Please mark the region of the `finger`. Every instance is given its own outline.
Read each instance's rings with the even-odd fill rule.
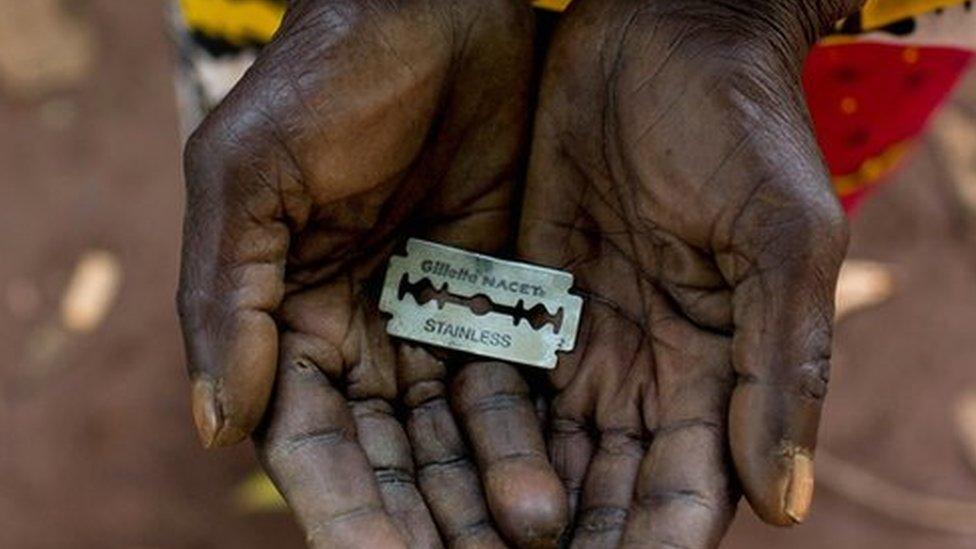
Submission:
[[[574,538],[580,546],[613,546],[619,535],[633,491],[637,468],[642,455],[641,436],[644,432],[640,406],[644,393],[653,393],[652,369],[648,367],[629,367],[625,365],[650,365],[649,347],[644,344],[641,333],[627,329],[626,322],[617,315],[606,315],[602,309],[593,309],[584,332],[580,356],[575,360],[564,360],[551,377],[560,394],[553,399],[553,424],[550,430],[550,446],[554,464],[567,488],[576,487],[580,499],[575,516]],[[584,427],[585,418],[590,418],[594,427]]]
[[[657,422],[652,434],[652,443],[641,461],[633,502],[624,532],[622,547],[676,547],[705,548],[717,546],[733,517],[737,496],[732,484],[727,445],[726,407],[734,381],[728,366],[728,343],[724,337],[702,335],[696,328],[665,318],[655,319],[661,350],[655,355],[658,378],[655,408]]]
[[[549,452],[550,460],[557,475],[561,481],[566,493],[569,517],[576,517],[579,500],[587,470],[593,453],[593,442],[590,434],[582,423],[573,419],[553,418],[549,431]]]
[[[399,355],[400,359],[401,384],[405,387],[404,402],[408,410],[407,430],[418,469],[417,477],[420,488],[443,537],[445,544],[453,548],[503,548],[505,545],[492,525],[476,468],[469,458],[467,450],[446,399],[444,383],[445,369],[444,364],[420,348],[402,344]]]
[[[724,440],[724,423],[702,419],[690,419],[661,427],[655,431],[653,443],[641,462],[634,501],[624,534],[622,547],[675,547],[706,548],[717,547],[733,517],[735,501],[730,484]]]
[[[452,387],[453,405],[471,442],[481,474],[491,512],[503,535],[516,545],[530,547],[554,547],[566,526],[568,519],[566,498],[559,480],[548,461],[540,427],[525,382],[512,366],[495,362],[483,362],[466,365],[454,380]]]
[[[587,473],[574,534],[573,548],[586,548],[617,547],[625,525],[633,495],[638,471],[644,451],[639,433],[632,433],[621,430],[612,430],[601,433],[599,447]]]
[[[752,201],[756,206],[743,212],[736,224],[733,248],[737,258],[726,257],[721,268],[734,287],[733,300],[734,317],[733,364],[739,380],[730,405],[730,433],[733,458],[746,495],[760,517],[773,524],[788,525],[804,521],[811,503],[814,478],[812,462],[823,399],[826,393],[831,345],[834,291],[847,240],[846,221],[833,195],[824,196],[806,188],[800,178],[788,191],[769,185],[761,187]]]
[[[393,417],[393,408],[388,402],[378,399],[351,402],[351,408],[359,441],[374,472],[386,510],[411,548],[431,548],[442,547],[437,529],[415,482],[415,471],[407,436],[397,419]]]
[[[280,210],[281,201],[267,184],[261,183],[260,174],[281,171],[257,158],[240,154],[247,144],[246,129],[234,128],[241,142],[232,152],[221,132],[231,132],[212,121],[202,126],[189,141],[186,151],[187,208],[185,221],[178,303],[192,384],[193,414],[202,443],[206,446],[233,444],[248,435],[261,418],[271,391],[278,355],[278,336],[275,324],[269,313],[279,305],[284,291],[283,273],[289,233]]]
[[[347,404],[339,392],[334,389],[320,370],[301,361],[282,360],[267,425],[255,433],[255,442],[260,460],[280,491],[288,502],[312,547],[407,547],[386,511],[372,468],[357,440],[355,422]]]

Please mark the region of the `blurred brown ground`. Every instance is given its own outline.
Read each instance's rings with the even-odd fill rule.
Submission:
[[[301,538],[286,514],[241,514],[232,502],[233,488],[256,466],[249,447],[205,453],[194,440],[173,297],[177,272],[182,196],[171,53],[161,1],[86,0],[74,2],[92,33],[96,56],[89,75],[72,90],[31,96],[0,93],[0,297],[0,533],[0,548],[96,547],[111,548],[301,547]],[[853,257],[890,263],[898,286],[892,300],[844,320],[838,334],[832,389],[824,422],[823,445],[837,455],[905,487],[927,493],[976,500],[976,477],[963,458],[951,419],[952,407],[964,390],[976,387],[976,248],[936,140],[930,137],[900,176],[871,199],[855,222]],[[758,524],[744,505],[725,548],[972,548],[976,541],[907,526],[820,489],[811,520],[800,528],[781,532]],[[121,259],[124,277],[119,298],[103,324],[93,334],[60,337],[53,331],[62,291],[79,256],[91,248],[108,249]],[[972,80],[954,107],[976,125],[976,83]]]

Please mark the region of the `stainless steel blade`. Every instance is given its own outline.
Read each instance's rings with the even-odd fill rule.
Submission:
[[[574,279],[570,273],[523,263],[503,260],[419,239],[410,239],[406,245],[407,256],[393,256],[387,271],[380,303],[381,310],[392,315],[387,325],[388,334],[401,338],[502,360],[545,368],[555,368],[558,351],[567,352],[574,349],[583,300],[570,292]],[[478,315],[467,305],[451,302],[430,301],[421,305],[410,292],[403,294],[401,284],[417,285],[426,279],[436,288],[461,298],[485,297],[493,304],[493,310]],[[516,318],[511,312],[525,313],[540,305],[544,306],[551,321],[536,329],[526,318]]]

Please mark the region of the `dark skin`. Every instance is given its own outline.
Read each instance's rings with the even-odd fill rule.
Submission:
[[[808,47],[826,26],[855,7],[854,3],[821,4],[765,0],[728,3],[713,1],[577,0],[566,14],[551,46],[540,93],[519,246],[523,258],[573,272],[587,307],[578,347],[554,372],[549,449],[575,512],[574,547],[711,547],[717,545],[731,521],[741,489],[761,519],[787,526],[804,520],[811,500],[817,425],[828,379],[834,288],[847,243],[847,222],[832,190],[810,126],[798,75]]]
[[[559,481],[547,459],[542,433],[524,381],[512,366],[445,357],[389,340],[377,307],[379,285],[388,257],[410,235],[494,254],[512,249],[516,221],[511,207],[526,148],[533,34],[530,8],[519,0],[309,0],[292,2],[279,33],[250,71],[192,137],[185,152],[188,194],[179,303],[193,385],[194,418],[205,446],[231,445],[252,433],[263,465],[295,511],[312,547],[505,547],[504,541],[524,547],[553,547],[569,518]]]
[[[179,303],[193,385],[194,416],[205,446],[231,445],[252,434],[260,459],[293,508],[313,547],[552,547],[563,533],[577,546],[711,547],[717,544],[732,517],[740,485],[758,515],[775,525],[799,522],[808,510],[816,427],[826,382],[834,286],[847,231],[811,134],[798,82],[800,62],[821,29],[854,8],[854,2],[576,0],[551,45],[539,97],[518,250],[525,259],[571,270],[587,300],[578,346],[551,375],[547,448],[524,378],[511,366],[445,355],[388,339],[376,305],[384,264],[406,237],[416,236],[486,253],[505,254],[513,244],[522,160],[527,155],[532,47],[531,13],[520,0],[308,0],[292,2],[281,30],[246,76],[189,141],[186,157],[188,202]]]

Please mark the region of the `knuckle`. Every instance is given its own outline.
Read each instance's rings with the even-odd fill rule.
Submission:
[[[808,362],[800,365],[797,369],[796,387],[799,394],[804,397],[817,401],[821,401],[825,399],[827,392],[829,382],[830,362],[826,359],[821,359]]]
[[[242,94],[219,105],[207,116],[188,138],[183,150],[184,177],[187,187],[191,192],[199,188],[224,183],[231,184],[242,175],[246,175],[245,179],[254,179],[253,167],[274,160],[278,142],[276,138],[279,113],[267,108],[265,98],[251,94]],[[227,172],[245,170],[232,176]]]
[[[446,472],[458,471],[471,472],[474,468],[467,456],[463,454],[453,454],[451,455],[441,456],[440,459],[432,459],[418,463],[419,466],[417,476],[422,479],[434,479]]]
[[[516,393],[495,392],[493,393],[479,396],[459,405],[462,416],[473,417],[480,416],[497,412],[510,412],[515,410],[525,403],[524,394]]]
[[[700,508],[710,512],[715,510],[715,496],[700,490],[691,488],[686,488],[682,489],[653,489],[639,495],[639,505],[648,508],[654,508],[662,506],[683,505]]]
[[[399,467],[375,467],[374,472],[377,482],[381,487],[386,486],[393,486],[412,485],[416,484],[413,472],[408,469]]]
[[[270,434],[265,438],[259,441],[259,446],[266,462],[272,467],[286,465],[296,459],[295,454],[306,450],[328,448],[350,443],[354,436],[349,430],[341,427],[332,427],[328,428],[304,430],[287,434]]]
[[[850,235],[849,225],[846,216],[838,204],[835,208],[830,207],[811,210],[805,236],[802,240],[804,248],[801,253],[807,259],[807,263],[813,267],[818,280],[824,283],[824,288],[833,284],[825,284],[835,279],[839,272],[840,266],[847,251]]]
[[[203,288],[198,276],[194,273],[188,273],[188,268],[184,265],[182,275],[175,294],[175,303],[177,315],[185,335],[189,339],[194,339],[201,333],[205,331],[208,318],[215,314],[221,314],[222,308],[220,302],[216,302]]]
[[[483,540],[490,540],[494,541],[494,531],[491,524],[487,519],[481,518],[477,518],[462,525],[451,531],[445,533],[446,541],[448,547],[470,547],[493,546],[492,541],[486,542]]]
[[[192,299],[190,290],[185,283],[181,282],[175,294],[175,302],[177,314],[181,322],[185,324],[189,321],[192,308]]]
[[[622,530],[626,523],[628,515],[628,509],[623,507],[604,506],[587,508],[582,510],[576,526],[578,531],[593,534]]]
[[[849,227],[848,218],[832,190],[823,192],[807,193],[806,199],[801,202],[802,210],[800,229],[804,230],[809,234],[816,235],[816,241],[820,246],[827,245],[845,248],[849,237]]]
[[[828,180],[817,186],[817,188],[804,193],[804,199],[800,202],[807,214],[805,218],[807,228],[818,233],[834,236],[846,234],[848,225],[847,218]]]
[[[700,417],[685,420],[681,420],[666,424],[660,426],[654,430],[654,436],[658,438],[663,436],[676,434],[693,430],[700,430],[715,436],[723,436],[725,427],[722,423],[714,419],[709,419]]]
[[[410,408],[418,408],[436,402],[444,402],[445,392],[444,384],[439,380],[427,380],[415,382],[406,389],[403,398],[404,403]]]
[[[221,157],[216,150],[219,141],[215,134],[213,118],[218,115],[212,113],[203,123],[194,130],[187,140],[183,150],[183,159],[186,183],[191,186],[199,180],[198,174],[211,162]]]
[[[334,513],[311,524],[307,524],[307,519],[299,515],[298,519],[305,529],[306,542],[309,547],[316,548],[337,547],[335,536],[337,528],[343,525],[351,523],[365,523],[378,518],[386,518],[386,512],[383,506],[377,503],[367,503],[344,511]],[[350,541],[346,539],[346,547]]]
[[[496,362],[479,362],[465,366],[454,381],[454,387],[459,399],[464,402],[474,402],[523,398],[528,396],[528,388],[525,382],[515,368],[507,364]]]
[[[175,296],[176,312],[184,333],[188,340],[195,340],[219,327],[213,323],[228,314],[230,305],[224,301],[217,299],[204,281],[202,275],[198,272],[184,260],[183,272]]]
[[[742,238],[743,249],[755,249],[758,237],[762,245],[758,247],[768,259],[783,262],[810,264],[839,264],[846,250],[849,237],[849,227],[847,218],[836,197],[826,184],[813,186],[778,182],[765,184],[761,190],[762,197],[751,202],[739,220],[735,232]]]
[[[610,430],[604,431],[600,439],[600,450],[605,453],[612,455],[628,456],[638,458],[642,457],[646,448],[646,442],[639,433],[626,430]]]
[[[560,438],[572,438],[580,436],[588,436],[589,432],[581,422],[571,419],[567,419],[559,417],[555,417],[550,421],[549,430],[550,437],[555,439]]]

